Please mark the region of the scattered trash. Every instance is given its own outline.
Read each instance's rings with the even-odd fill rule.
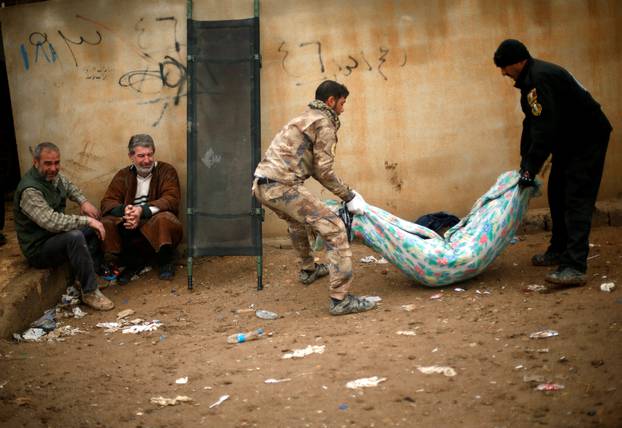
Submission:
[[[380,257],[382,258],[378,259],[376,263],[379,264],[387,264],[388,262],[384,257]]]
[[[543,383],[538,385],[537,385],[535,389],[539,391],[557,391],[565,388],[565,386],[561,384],[549,383]]]
[[[41,338],[47,334],[45,330],[41,328],[29,328],[21,335],[21,339],[27,341],[40,341]]]
[[[174,398],[167,398],[160,396],[156,397],[152,397],[150,400],[151,403],[156,404],[162,406],[173,406],[185,402],[193,402],[192,398],[185,396],[178,396]]]
[[[401,305],[401,308],[406,311],[413,311],[415,309],[415,305],[413,304],[408,304],[404,305]]]
[[[122,331],[123,334],[135,334],[143,332],[149,332],[157,330],[162,324],[159,320],[153,320],[150,322],[143,322],[140,324],[133,325],[123,328]]]
[[[95,327],[104,328],[106,333],[117,332],[115,331],[121,330],[123,334],[134,334],[142,332],[148,332],[157,330],[162,324],[159,320],[153,320],[149,322],[138,319],[129,321],[125,319],[121,319],[117,322],[105,322],[97,323]]]
[[[382,301],[382,298],[378,296],[362,296],[361,298],[369,301],[374,303],[378,303]]]
[[[560,334],[557,331],[553,330],[545,330],[536,332],[530,334],[529,337],[533,339],[547,338],[557,336]]]
[[[524,365],[521,364],[514,367],[515,370],[519,370],[524,368]]]
[[[611,292],[615,287],[615,283],[611,282],[607,282],[609,283],[602,283],[600,286],[600,290],[606,292]]]
[[[130,309],[126,309],[121,311],[120,311],[116,316],[118,320],[122,319],[134,314],[135,312],[134,310]]]
[[[78,328],[71,327],[70,325],[64,325],[48,333],[46,337],[48,341],[56,340],[57,341],[64,341],[64,337],[69,336],[74,336],[79,333],[84,333],[84,331]]]
[[[378,386],[378,384],[387,380],[387,378],[378,378],[377,376],[373,376],[373,377],[357,379],[346,383],[346,387],[350,389],[356,389],[368,387],[374,387]]]
[[[75,286],[70,286],[66,289],[66,293],[62,295],[61,300],[61,306],[72,306],[76,305],[80,303],[80,292]]]
[[[51,308],[44,312],[44,315],[32,323],[30,327],[37,328],[41,328],[47,332],[51,331],[55,329],[57,324],[56,321],[56,308]]]
[[[431,296],[430,297],[431,300],[435,300],[439,299],[443,297],[442,293],[438,293],[436,294],[435,294]]]
[[[255,313],[258,318],[266,320],[275,320],[279,318],[279,314],[270,311],[264,310],[257,310]]]
[[[516,244],[519,240],[517,237],[514,237],[510,239],[509,243],[512,245]]]
[[[377,259],[372,255],[368,256],[367,256],[360,259],[360,262],[367,264],[375,263],[378,264],[386,264],[389,262],[383,257],[379,257],[381,258]]]
[[[600,256],[600,254],[596,254],[592,256],[586,258],[586,260],[590,260],[596,258]]]
[[[474,292],[477,294],[478,294],[490,295],[491,293],[491,292],[487,290],[481,291],[478,289]]]
[[[459,292],[463,292],[467,291],[463,288],[457,287],[453,289],[455,290],[453,291]]]
[[[344,403],[343,403],[338,406],[339,410],[344,410],[344,411],[348,409],[348,404]]]
[[[449,377],[452,377],[456,375],[456,371],[453,368],[445,366],[429,366],[425,367],[417,367],[417,369],[421,372],[425,374],[442,374]]]
[[[74,307],[73,307],[72,311],[74,318],[79,319],[80,319],[87,315],[87,313],[81,310],[80,307],[76,306]]]
[[[10,381],[6,380],[0,383],[0,390],[4,388],[4,386],[8,384],[8,382]]]
[[[264,332],[263,328],[258,328],[258,329],[244,333],[239,333],[233,334],[227,337],[227,343],[235,344],[236,343],[243,343],[249,341],[258,339],[264,337]]]
[[[538,292],[540,293],[548,290],[548,288],[546,286],[538,284],[529,284],[525,289],[525,291],[532,292]]]
[[[250,312],[254,312],[256,311],[255,306],[255,304],[251,304],[248,308],[244,308],[235,310],[233,312],[236,314],[246,313]]]
[[[187,384],[188,382],[188,377],[186,376],[187,377],[183,377],[176,379],[175,383],[181,385]]]
[[[325,349],[325,345],[310,345],[305,348],[301,349],[297,349],[292,352],[284,354],[281,359],[302,358],[311,354],[320,354],[324,353]]]
[[[291,381],[291,378],[277,379],[271,378],[264,380],[264,383],[269,384],[276,384],[284,382],[288,382]]]
[[[407,330],[409,331],[397,331],[396,333],[397,335],[412,336],[416,336],[416,332],[411,330]]]
[[[218,406],[221,404],[231,396],[228,395],[222,395],[218,400],[209,406],[210,409],[214,407]]]

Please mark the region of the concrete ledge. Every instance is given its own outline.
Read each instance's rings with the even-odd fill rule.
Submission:
[[[27,266],[26,261],[20,261],[21,266],[15,271],[16,275],[9,279],[0,296],[0,338],[10,338],[14,332],[21,332],[29,327],[32,322],[42,316],[45,310],[55,306],[59,301],[66,288],[69,277],[69,270],[67,266],[56,269],[35,269]]]
[[[606,201],[597,201],[592,220],[592,227],[612,226],[617,227],[622,226],[622,200],[610,200]],[[550,231],[552,223],[549,208],[542,208],[540,209],[530,209],[527,213],[519,230],[519,233],[529,234],[544,231]]]

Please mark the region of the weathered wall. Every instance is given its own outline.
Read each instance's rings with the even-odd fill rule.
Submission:
[[[503,39],[511,37],[524,40],[534,56],[564,65],[593,93],[616,128],[611,141],[600,198],[622,197],[622,150],[620,146],[622,119],[622,30],[622,3],[615,1],[499,1],[491,0],[451,1],[315,1],[277,0],[262,2],[262,131],[264,150],[272,137],[291,116],[302,110],[322,78],[335,78],[347,85],[351,92],[342,119],[337,165],[338,172],[371,203],[410,219],[431,211],[444,210],[464,215],[477,197],[489,187],[500,172],[519,167],[518,151],[522,119],[519,103],[519,93],[508,78],[503,78],[492,62],[493,52]],[[546,198],[539,198],[531,206],[546,206]],[[279,224],[274,215],[268,215],[268,225]]]
[[[186,57],[186,14],[184,1],[125,0],[39,2],[38,3],[2,9],[0,13],[21,169],[25,171],[32,164],[29,150],[42,141],[51,141],[60,146],[63,171],[83,188],[89,198],[97,204],[114,173],[121,167],[128,164],[127,145],[130,136],[137,133],[150,133],[156,141],[156,156],[175,165],[182,181],[186,181],[186,97],[185,71]]]
[[[492,55],[499,42],[508,36],[524,40],[534,56],[564,65],[593,93],[614,125],[600,198],[622,197],[622,149],[620,145],[622,122],[622,2],[611,0],[504,1],[486,0],[443,1],[319,0],[304,3],[296,0],[265,0],[261,2],[262,100],[262,144],[264,152],[274,134],[312,98],[315,88],[323,78],[336,79],[347,85],[351,92],[342,121],[336,170],[370,202],[411,220],[426,212],[445,210],[462,216],[502,171],[518,167],[518,149],[522,119],[518,92],[492,63]],[[185,71],[185,1],[66,1],[9,8],[0,10],[22,166],[28,162],[27,149],[43,139],[61,143],[66,170],[96,198],[100,197],[113,171],[126,161],[123,146],[133,132],[151,132],[157,140],[159,158],[172,160],[185,181],[186,113],[183,82],[179,79]],[[194,19],[235,19],[253,16],[252,0],[194,0]],[[59,58],[48,62],[44,43],[38,53],[29,40],[45,32]],[[285,225],[268,211],[264,231],[265,235],[285,234]],[[103,40],[95,45],[66,42],[59,31],[69,40],[98,41],[97,30]],[[31,60],[27,71],[20,48],[23,43]],[[165,81],[156,71],[160,62],[165,64]],[[312,183],[311,188],[329,198],[329,193]],[[546,206],[545,198],[538,199],[532,206]],[[179,62],[167,62],[166,55]]]

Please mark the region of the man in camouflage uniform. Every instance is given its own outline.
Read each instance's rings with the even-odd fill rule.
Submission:
[[[339,114],[343,112],[346,99],[349,93],[346,87],[334,81],[326,80],[318,86],[314,99],[303,114],[291,120],[274,138],[263,159],[256,168],[253,193],[260,202],[273,210],[279,217],[287,222],[290,237],[302,263],[300,279],[305,286],[325,275],[330,274],[330,302],[329,311],[333,316],[366,311],[375,307],[375,303],[347,293],[352,281],[352,255],[345,226],[339,217],[303,186],[306,179],[312,176],[326,188],[347,203],[348,210],[354,214],[362,214],[366,204],[362,197],[342,181],[333,170],[337,140],[337,131],[340,125]],[[315,264],[308,238],[307,227],[323,238],[326,244],[329,265]]]

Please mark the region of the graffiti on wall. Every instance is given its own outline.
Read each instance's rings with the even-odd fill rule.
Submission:
[[[71,61],[72,66],[88,81],[104,81],[113,75],[117,80],[117,85],[124,89],[130,89],[140,97],[139,105],[160,104],[161,109],[152,123],[153,128],[158,126],[170,106],[179,106],[181,98],[187,95],[186,86],[187,72],[184,58],[181,54],[182,46],[178,38],[178,19],[172,16],[138,19],[134,26],[132,35],[136,39],[129,41],[126,34],[121,34],[104,23],[79,15],[75,15],[76,20],[89,24],[89,28],[79,33],[63,28],[55,29],[53,33],[33,31],[24,42],[19,45],[19,52],[25,72],[31,70],[35,65],[63,64],[63,60]],[[134,67],[117,75],[112,65],[81,60],[81,50],[102,46],[104,42],[109,43],[120,42],[126,48],[133,52],[143,65]],[[101,57],[98,53],[90,56]],[[59,54],[59,45],[63,48]]]
[[[304,41],[290,47],[286,41],[282,41],[277,50],[281,57],[281,67],[284,72],[297,80],[295,85],[299,86],[312,81],[324,80],[330,76],[337,81],[341,77],[347,77],[357,72],[373,72],[381,79],[385,81],[389,80],[388,67],[404,67],[407,63],[407,53],[403,50],[390,48],[380,45],[377,49],[361,50],[355,53],[350,53],[341,56],[327,55],[320,40]],[[310,55],[316,60],[310,69],[307,62],[301,62]]]

